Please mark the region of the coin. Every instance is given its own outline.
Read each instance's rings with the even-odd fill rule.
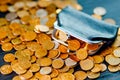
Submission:
[[[85,70],[89,70],[93,68],[94,66],[94,62],[93,61],[89,59],[84,59],[86,60],[81,60],[79,64],[80,64],[81,69]]]
[[[80,49],[76,51],[76,55],[78,59],[82,60],[87,58],[88,54],[87,50],[83,48]]]
[[[94,8],[93,12],[98,15],[101,15],[102,16],[106,14],[107,12],[105,8],[103,7],[98,7]]]
[[[38,9],[36,12],[36,16],[42,18],[47,16],[48,14],[48,12],[44,9]]]
[[[40,69],[40,73],[44,75],[46,74],[50,74],[52,72],[52,68],[50,67],[43,67]]]
[[[99,20],[102,20],[102,16],[95,14],[93,14],[92,17]]]
[[[5,62],[11,62],[15,60],[15,56],[11,53],[9,53],[5,54],[5,56],[3,58]]]
[[[106,62],[110,64],[111,65],[118,65],[120,62],[120,58],[116,57],[111,54],[109,56],[108,54],[105,58]]]
[[[50,72],[50,77],[53,78],[57,77],[59,73],[60,72],[56,69],[53,69],[51,73]]]
[[[29,71],[34,72],[36,72],[40,70],[40,66],[36,63],[32,63],[34,64],[31,64],[31,66],[29,70]]]
[[[16,12],[16,8],[15,10],[14,6],[8,6],[8,11],[11,12]]]
[[[17,11],[17,15],[21,18],[25,16],[28,16],[29,15],[28,11],[22,10],[21,11]]]
[[[104,57],[103,57],[99,55],[95,55],[94,57],[93,55],[94,62],[97,63],[102,63],[104,61]]]
[[[5,18],[9,21],[11,21],[16,18],[17,18],[17,14],[13,12],[6,14]]]
[[[68,58],[64,60],[66,61],[65,62],[66,66],[73,67],[77,65],[77,62],[71,59],[72,58]]]
[[[79,49],[80,47],[80,42],[77,40],[69,40],[67,41],[68,43],[68,49],[72,51],[75,51]]]
[[[111,18],[107,18],[103,20],[106,22],[114,25],[116,24],[116,21],[113,19]]]
[[[6,4],[2,4],[0,7],[0,11],[2,12],[6,12],[8,9],[8,5]]]
[[[60,58],[63,59],[64,59],[68,58],[69,54],[67,53],[63,53],[65,54],[60,54]]]
[[[32,8],[37,6],[37,2],[33,1],[27,1],[26,4],[27,7]]]
[[[101,68],[100,64],[95,64],[91,71],[97,73],[95,72],[100,72],[102,70],[102,66]]]
[[[75,80],[75,76],[73,74],[69,73],[64,73],[62,74],[61,75],[61,80]]]
[[[28,31],[24,33],[22,33],[21,38],[23,41],[31,41],[35,39],[37,35],[36,34],[36,33],[32,31]],[[32,36],[31,37],[31,35],[32,35]]]
[[[14,8],[18,10],[25,7],[25,3],[21,1],[19,1],[14,4]]]
[[[9,51],[13,49],[13,45],[10,43],[3,43],[1,48],[2,48],[3,51]]]
[[[48,57],[54,59],[52,58],[57,58],[58,57],[60,52],[56,49],[57,50],[50,50],[48,54]]]
[[[116,66],[108,65],[108,70],[111,72],[115,72],[119,71],[119,70],[118,66]]]
[[[0,72],[3,74],[8,74],[12,73],[13,70],[12,69],[10,65],[6,64],[7,65],[2,65],[0,68]]]
[[[60,46],[59,44],[58,50],[62,53],[67,53],[68,48],[65,46],[61,44]]]
[[[100,76],[100,72],[96,73],[88,71],[87,74],[88,78],[91,79],[95,79],[99,77]]]
[[[64,61],[62,59],[58,58],[59,59],[54,59],[52,62],[52,63],[53,68],[57,68],[55,69],[62,68],[64,65]]]
[[[64,73],[68,71],[69,71],[70,67],[65,65],[66,66],[64,66],[58,70],[60,73]]]
[[[22,80],[31,78],[33,75],[33,73],[29,71],[28,71],[24,74],[20,75],[20,77]]]
[[[47,50],[45,48],[41,47],[35,51],[35,55],[37,58],[41,58],[47,55]]]
[[[48,32],[49,31],[49,27],[48,27],[44,25],[36,25],[35,27],[35,31],[36,30],[43,32]]]
[[[15,76],[11,79],[14,80],[21,80],[20,76]]]
[[[86,72],[82,71],[76,71],[74,74],[76,80],[83,80],[87,78],[87,76]]]
[[[117,48],[113,51],[113,55],[116,57],[120,57],[120,53],[118,52],[120,52],[120,48],[119,47]]]
[[[107,70],[107,68],[106,64],[102,63],[99,65],[101,66],[101,70],[102,72],[106,70]]]
[[[42,66],[50,66],[52,64],[52,60],[50,58],[44,57],[37,60],[40,60],[39,65]]]
[[[21,67],[20,67],[19,63],[14,63],[16,64],[11,65],[13,71],[18,74],[22,74],[26,72],[28,70],[26,70]]]

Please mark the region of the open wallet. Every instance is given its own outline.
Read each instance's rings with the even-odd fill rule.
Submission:
[[[57,21],[54,24],[55,30],[53,32],[53,39],[57,40],[58,41],[62,44],[67,46],[67,44],[65,42],[61,41],[56,38],[55,39],[55,34],[57,30],[63,31],[64,32],[69,35],[81,40],[87,43],[92,44],[100,44],[100,46],[98,50],[94,51],[92,51],[92,55],[93,54],[97,52],[102,49],[102,48],[107,46],[111,44],[115,40],[118,30],[118,25],[114,25],[106,23],[103,21],[98,20],[82,12],[78,11],[73,8],[69,6],[68,6],[62,10],[58,15],[57,17],[58,17]]]

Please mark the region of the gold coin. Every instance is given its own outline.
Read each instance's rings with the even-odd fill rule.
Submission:
[[[1,47],[3,51],[9,51],[13,49],[13,45],[10,43],[3,43]]]
[[[58,78],[52,78],[52,80],[61,80]]]
[[[87,74],[88,78],[91,79],[95,79],[99,77],[100,76],[100,72],[96,73],[88,71]]]
[[[8,24],[8,21],[4,18],[0,18],[0,26],[3,26]]]
[[[64,64],[64,61],[63,60],[59,58],[60,59],[54,59],[52,62],[53,69],[54,68],[62,68]]]
[[[36,63],[32,63],[34,64],[31,64],[31,66],[29,70],[29,71],[34,72],[36,72],[40,70],[40,66]]]
[[[120,58],[116,57],[111,54],[109,56],[108,54],[105,58],[106,62],[110,64],[111,65],[118,65],[120,62]]]
[[[67,72],[68,73],[72,73],[73,75],[74,71],[74,68],[70,68]]]
[[[17,11],[17,15],[21,18],[25,16],[28,16],[29,14],[27,11],[23,10],[19,11]]]
[[[46,7],[52,3],[51,1],[40,0],[39,2],[38,0],[38,5],[41,7]]]
[[[116,57],[120,57],[120,53],[118,52],[120,52],[120,48],[119,47],[117,48],[113,51],[113,55]]]
[[[1,75],[2,74],[8,74],[12,73],[13,70],[12,69],[10,65],[6,64],[7,65],[2,65],[0,68]]]
[[[76,51],[76,55],[78,59],[82,60],[87,58],[88,54],[87,50],[83,48],[80,49]]]
[[[50,75],[51,78],[54,78],[58,76],[59,72],[57,69],[53,69]]]
[[[20,76],[15,76],[11,79],[14,80],[21,80]]]
[[[62,53],[67,53],[68,48],[67,47],[63,45],[59,45],[58,50]]]
[[[2,4],[4,5],[0,5],[0,11],[2,12],[6,12],[8,9],[8,5],[6,4]]]
[[[0,28],[0,40],[1,40],[7,37],[7,33],[4,29]],[[0,22],[0,24],[1,24],[1,23]]]
[[[15,55],[11,53],[9,53],[5,54],[5,56],[3,58],[5,62],[11,62],[15,60]]]
[[[18,74],[22,74],[26,72],[28,70],[26,70],[21,67],[20,67],[19,63],[15,63],[11,65],[13,71]]]
[[[41,58],[47,55],[47,50],[41,46],[40,48],[35,51],[35,55],[37,58]]]
[[[75,76],[73,74],[69,73],[65,73],[61,74],[61,78],[60,76],[61,80],[75,80]]]
[[[95,55],[94,57],[93,55],[94,62],[97,63],[102,63],[104,61],[104,57],[103,57],[99,55]]]
[[[35,39],[37,35],[36,34],[36,33],[32,31],[28,31],[26,32],[21,35],[21,39],[24,41],[31,41]],[[32,36],[31,37],[31,35],[32,35]]]
[[[87,76],[86,72],[82,71],[76,71],[74,74],[76,80],[83,80],[87,78]]]
[[[111,72],[115,72],[119,71],[119,67],[117,66],[108,65],[108,70]]]
[[[40,79],[41,80],[51,80],[51,79],[50,75],[42,75]]]
[[[70,40],[66,41],[68,42],[68,49],[71,49],[69,50],[75,51],[79,49],[80,47],[80,42],[77,40]]]
[[[89,70],[93,68],[94,66],[94,62],[93,61],[89,59],[84,59],[86,60],[82,60],[81,59],[80,64],[81,69],[85,70]]]
[[[60,58],[63,59],[64,59],[68,58],[69,54],[67,53],[62,53],[64,54],[60,54]]]
[[[27,80],[32,77],[33,77],[33,73],[30,71],[28,71],[24,74],[20,75],[21,79],[23,80],[23,79]]]
[[[32,51],[36,51],[40,48],[41,48],[40,44],[39,44],[36,42],[27,42],[26,44],[27,48],[31,50]]]
[[[31,56],[31,58],[30,62],[32,63],[36,62],[37,59],[36,56]]]
[[[102,69],[103,68],[99,65],[101,64],[95,64],[91,71],[94,72],[100,72]]]
[[[37,36],[37,41],[41,44],[45,43],[46,42],[51,41],[51,39],[47,34],[41,33]]]
[[[102,72],[106,70],[107,70],[107,68],[106,64],[102,63],[99,65],[101,66],[101,70]]]
[[[19,39],[21,38],[19,37],[16,38],[11,40],[11,42],[13,45],[17,45],[23,42]]]
[[[60,73],[64,73],[68,71],[69,71],[70,67],[65,65],[66,66],[64,66],[58,70]]]
[[[94,14],[91,16],[95,18],[95,19],[102,20],[102,17],[100,15]]]
[[[54,59],[52,58],[56,58],[59,54],[59,51],[56,49],[54,50],[49,50],[48,57]]]
[[[44,43],[42,43],[42,45],[45,49],[49,50],[53,49],[55,44],[54,43],[53,41],[47,41]]]
[[[29,60],[21,59],[23,60],[18,60],[19,66],[23,68],[23,69],[27,69],[31,67],[31,62]]]
[[[41,66],[50,66],[52,64],[52,60],[50,58],[44,57],[43,58],[39,58],[37,61],[37,63]]]

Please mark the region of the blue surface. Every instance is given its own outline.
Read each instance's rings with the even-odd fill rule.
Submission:
[[[79,3],[83,6],[83,10],[82,11],[86,13],[91,15],[92,13],[93,15],[93,10],[94,8],[99,6],[103,7],[107,10],[107,14],[103,16],[103,20],[105,18],[112,18],[116,21],[119,26],[120,24],[120,12],[119,14],[120,10],[120,0],[78,0],[78,4]]]
[[[100,7],[98,6],[103,7],[107,10],[107,14],[103,16],[103,19],[108,18],[112,18],[116,21],[117,25],[120,25],[120,12],[119,14],[120,10],[120,0],[78,0],[79,3],[83,6],[83,10],[82,11],[90,15],[93,14],[93,9],[96,7]],[[108,71],[106,71],[100,74],[102,75],[97,79],[94,80],[120,80],[120,71],[115,73],[111,73]]]

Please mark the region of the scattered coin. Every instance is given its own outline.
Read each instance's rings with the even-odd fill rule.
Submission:
[[[114,25],[116,24],[116,21],[113,19],[111,18],[107,18],[103,20],[106,22]]]
[[[40,69],[40,73],[44,75],[46,74],[50,74],[52,72],[52,68],[50,67],[43,67]]]
[[[94,62],[93,61],[89,59],[84,59],[86,60],[81,60],[80,63],[80,67],[84,70],[89,70],[93,68],[94,66]]]
[[[82,71],[76,71],[74,74],[76,80],[83,80],[87,78],[87,76],[86,72]]]
[[[4,65],[0,67],[0,72],[5,75],[5,74],[9,74],[12,73],[13,70],[12,70],[11,66],[7,64],[8,65]]]
[[[103,7],[97,7],[95,8],[94,8],[93,12],[98,15],[102,16],[106,14],[107,12],[105,8]]]
[[[6,14],[5,18],[9,21],[11,21],[15,19],[16,17],[17,19],[17,14],[13,12]]]

